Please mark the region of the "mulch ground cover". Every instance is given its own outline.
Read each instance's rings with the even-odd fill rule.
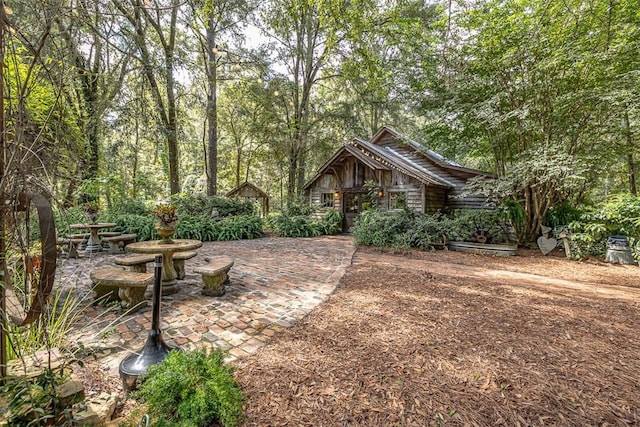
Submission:
[[[245,426],[495,426],[617,426],[640,425],[640,274],[639,267],[614,265],[595,260],[580,262],[567,260],[558,254],[545,257],[534,251],[520,251],[520,256],[503,258],[450,252],[396,254],[360,248],[335,293],[294,327],[283,332],[254,355],[236,361],[237,377],[247,397],[245,408]]]

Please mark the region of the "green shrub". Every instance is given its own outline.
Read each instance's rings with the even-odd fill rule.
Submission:
[[[339,211],[334,209],[329,209],[323,216],[320,222],[321,234],[329,235],[336,234],[340,233],[342,231],[343,217],[344,219],[343,213]]]
[[[314,237],[322,234],[322,229],[319,222],[306,215],[290,215],[286,212],[281,213],[283,214],[273,216],[268,219],[268,226],[278,235],[286,237]]]
[[[508,241],[508,230],[507,219],[500,210],[461,210],[456,212],[450,218],[444,230],[448,240],[473,241],[475,235],[482,234],[487,238],[486,243],[500,243]]]
[[[218,422],[223,426],[237,426],[242,416],[243,395],[232,374],[233,368],[223,363],[224,353],[218,349],[209,353],[203,350],[184,352],[175,351],[170,353],[162,363],[150,367],[139,389],[133,394],[147,404],[150,414],[157,426],[182,426],[187,427],[210,426]]]
[[[226,217],[219,221],[219,232],[218,230],[217,240],[221,241],[230,240],[251,239],[263,236],[262,226],[263,227],[262,219],[254,215],[238,215]]]
[[[213,241],[218,240],[218,236],[221,228],[217,219],[208,215],[184,215],[179,219],[175,237],[181,239],[195,239],[203,241]]]
[[[124,199],[113,205],[113,207],[109,209],[109,213],[116,215],[143,215],[141,216],[151,215],[151,210],[149,206],[143,201],[138,199]]]
[[[433,215],[416,215],[415,219],[411,222],[407,231],[410,246],[427,250],[432,249],[434,243],[444,244],[447,234],[450,234],[451,221],[443,215],[438,213]]]
[[[576,209],[580,214],[576,219],[576,212],[562,220],[569,223],[557,223],[556,227],[556,236],[561,227],[569,231],[572,254],[574,258],[580,259],[590,256],[603,256],[606,251],[606,240],[613,235],[623,235],[628,236],[631,248],[635,248],[640,237],[640,198],[629,194],[614,196],[604,202],[592,207]]]
[[[218,212],[218,216],[223,217],[241,215],[254,215],[254,205],[249,202],[243,202],[239,200],[218,196],[212,197],[202,194],[194,194],[180,193],[171,197],[171,203],[176,206],[180,216],[185,215],[211,215],[214,209]]]
[[[124,214],[126,215],[119,215],[111,217],[109,221],[116,223],[115,230],[127,234],[136,234],[138,241],[152,240],[158,236],[155,233],[155,223],[154,218],[150,215]]]
[[[384,211],[373,209],[362,213],[354,222],[351,231],[356,245],[365,245],[372,246],[393,247],[397,245],[399,240],[404,240],[404,237],[400,238],[398,236],[408,232],[415,214],[407,210],[395,211]]]

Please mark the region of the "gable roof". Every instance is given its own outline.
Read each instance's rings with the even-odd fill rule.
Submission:
[[[377,170],[396,170],[414,178],[427,185],[450,189],[461,186],[461,181],[467,180],[458,176],[489,175],[483,172],[463,167],[455,162],[449,160],[405,136],[385,126],[378,131],[369,141],[356,138],[344,145],[335,152],[333,156],[322,165],[314,177],[305,184],[304,189],[308,188],[325,173],[342,157],[350,154],[372,169]],[[382,142],[389,134],[397,143],[394,147]]]
[[[245,181],[237,186],[233,189],[228,192],[225,196],[228,197],[232,197],[246,187],[250,188],[259,194],[261,197],[268,198],[268,195],[262,190],[247,181]]]
[[[468,173],[475,175],[491,175],[491,174],[474,169],[464,167],[459,164],[458,163],[448,159],[407,136],[400,133],[387,126],[382,126],[371,139],[370,141],[375,144],[383,138],[385,134],[389,134],[399,141],[414,149],[435,163],[442,167]]]

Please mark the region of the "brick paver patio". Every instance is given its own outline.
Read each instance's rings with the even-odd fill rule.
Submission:
[[[241,357],[254,352],[282,329],[290,326],[304,316],[326,298],[335,288],[352,258],[355,249],[349,236],[323,236],[316,238],[266,238],[227,242],[205,242],[195,258],[186,262],[186,279],[179,281],[180,292],[162,297],[161,312],[161,327],[165,341],[188,349],[200,346],[224,348],[234,357]],[[140,350],[145,343],[151,322],[151,306],[129,315],[123,315],[119,310],[90,305],[92,296],[89,272],[96,267],[113,264],[114,255],[94,254],[80,259],[61,260],[58,273],[62,279],[56,286],[75,287],[75,294],[86,297],[84,305],[89,307],[82,315],[78,326],[73,333],[73,338],[96,351],[111,373],[116,374],[120,360],[130,352]],[[201,295],[201,276],[192,272],[194,267],[205,263],[204,257],[226,254],[235,260],[226,294],[221,297],[209,297]]]

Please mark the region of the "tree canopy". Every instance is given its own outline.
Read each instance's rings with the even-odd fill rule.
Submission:
[[[247,179],[271,194],[275,206],[300,197],[304,183],[338,146],[353,137],[369,137],[382,125],[393,126],[461,164],[494,173],[500,184],[488,186],[476,182],[476,189],[500,200],[514,200],[527,215],[527,233],[535,235],[548,209],[555,204],[595,200],[609,193],[636,193],[640,17],[638,1],[454,1],[427,3],[415,0],[371,1],[270,0],[263,2],[225,2],[158,0],[100,0],[85,2],[19,0],[5,9],[3,45],[6,140],[9,150],[34,152],[41,167],[16,169],[21,181],[32,175],[60,201],[71,204],[95,191],[96,183],[109,183],[109,199],[128,198],[150,199],[179,192],[223,193]]]

